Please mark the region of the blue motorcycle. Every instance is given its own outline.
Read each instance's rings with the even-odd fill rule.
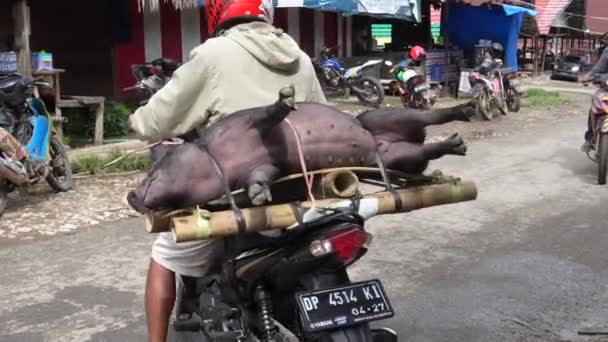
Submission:
[[[47,110],[43,101],[33,96],[36,86],[45,84],[26,80],[18,74],[13,74],[0,77],[0,111],[3,118],[3,127],[17,139],[26,149],[29,155],[30,173],[22,162],[10,158],[4,151],[0,151],[0,214],[2,214],[8,205],[8,194],[18,187],[35,184],[45,179],[55,191],[68,191],[73,185],[71,164],[65,148],[53,130],[53,119]]]
[[[326,94],[343,97],[347,97],[354,94],[363,105],[375,107],[379,107],[384,100],[384,90],[379,80],[368,75],[363,75],[364,71],[381,63],[383,60],[370,60],[362,65],[347,69],[343,68],[341,63],[332,56],[332,49],[326,48],[321,51],[320,56],[314,63],[316,72],[322,87]]]

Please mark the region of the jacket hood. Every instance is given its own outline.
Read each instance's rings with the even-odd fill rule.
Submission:
[[[269,24],[262,22],[250,22],[252,23],[241,24],[232,28],[225,33],[224,37],[234,41],[244,48],[258,60],[269,67],[283,71],[297,71],[301,54],[299,47],[295,41],[288,35],[281,30],[276,28]]]

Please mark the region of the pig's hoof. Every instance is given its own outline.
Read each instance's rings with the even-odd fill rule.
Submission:
[[[279,100],[288,107],[295,110],[296,108],[295,92],[295,88],[293,84],[291,86],[281,89],[279,93]]]
[[[450,146],[450,154],[459,155],[466,155],[467,149],[467,147],[462,137],[455,133],[446,140],[446,141]]]
[[[476,111],[475,106],[473,103],[469,102],[461,108],[461,109],[458,116],[458,120],[467,122],[471,121],[471,119],[475,114]]]
[[[259,206],[272,201],[272,197],[269,185],[265,183],[255,183],[249,186],[248,193],[249,198],[252,204],[256,206]]]

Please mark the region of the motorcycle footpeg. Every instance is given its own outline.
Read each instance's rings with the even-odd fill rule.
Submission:
[[[186,319],[176,319],[173,324],[175,331],[180,332],[197,332],[201,330],[201,319],[196,315],[192,315],[190,318]]]

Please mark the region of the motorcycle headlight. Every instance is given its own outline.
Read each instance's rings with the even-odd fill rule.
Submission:
[[[577,72],[580,70],[580,66],[573,66],[572,69],[572,71]]]

